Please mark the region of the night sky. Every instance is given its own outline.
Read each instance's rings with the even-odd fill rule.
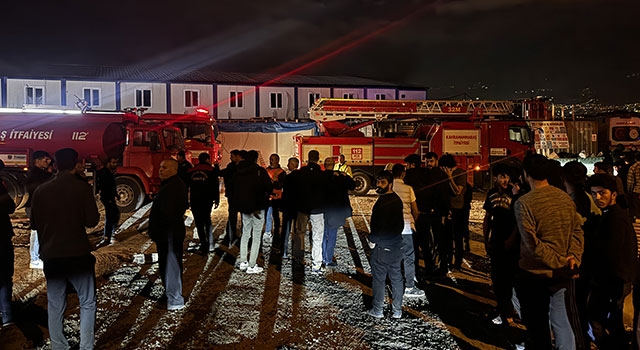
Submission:
[[[3,17],[0,21],[3,43],[0,53],[0,66],[38,64],[135,65],[177,72],[194,68],[232,72],[358,76],[396,83],[430,87],[430,98],[443,98],[466,93],[472,97],[496,99],[547,95],[562,103],[582,102],[590,96],[604,103],[640,102],[640,0],[470,0],[450,1],[388,0],[270,0],[232,1],[197,0],[185,1],[108,1],[104,6],[95,1],[62,1],[23,1],[3,2]]]

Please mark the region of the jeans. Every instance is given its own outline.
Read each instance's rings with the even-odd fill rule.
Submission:
[[[496,310],[502,317],[507,318],[513,317],[514,306],[512,302],[514,283],[516,273],[518,269],[518,254],[503,248],[504,242],[492,242],[493,249],[489,252],[490,262],[490,274],[497,305]]]
[[[281,222],[280,219],[280,200],[272,200],[269,207],[268,207],[265,219],[265,233],[269,232],[272,233],[274,238],[279,238]]]
[[[164,240],[160,240],[156,242],[158,253],[159,272],[164,287],[168,305],[175,306],[184,305],[184,299],[182,295],[182,267],[183,245],[184,237],[175,237],[172,233],[168,233],[168,235]]]
[[[311,214],[309,218],[311,223],[312,231],[312,258],[313,266],[317,268],[317,267],[321,266],[323,258],[324,222],[324,216],[323,212],[318,214]]]
[[[304,261],[304,238],[309,222],[311,223],[312,239],[312,258],[314,267],[319,267],[322,263],[322,245],[324,233],[324,216],[322,213],[318,214],[309,214],[298,212],[296,219],[295,230],[292,245],[293,245],[293,249],[292,253],[294,258],[300,262]]]
[[[568,282],[567,280],[542,277],[520,269],[517,273],[515,286],[517,295],[520,302],[522,320],[527,329],[528,337],[526,348],[535,349],[552,349],[552,344],[549,328],[550,320],[550,307],[552,301],[559,302],[560,297],[564,304],[564,291]],[[554,312],[564,312],[566,318],[566,309],[562,308],[555,308]],[[559,315],[555,317],[557,321]]]
[[[66,293],[67,281],[71,283],[77,292],[80,309],[80,349],[93,349],[95,336],[94,332],[96,316],[95,273],[95,258],[92,263],[88,267],[85,261],[81,264],[75,264],[80,268],[62,269],[56,269],[52,271],[48,262],[44,262],[45,266],[44,272],[47,284],[48,314],[48,325],[52,349],[68,349],[69,345],[63,331],[63,322],[67,299]]]
[[[325,265],[330,263],[333,261],[333,257],[337,238],[337,233],[339,226],[335,227],[329,226],[325,219],[324,228],[324,234],[322,244],[322,258]]]
[[[413,235],[414,245],[414,249],[418,250],[421,252],[426,271],[435,271],[439,266],[439,256],[436,238],[443,229],[442,220],[441,216],[425,214],[421,213],[416,222],[416,231]],[[418,270],[419,258],[415,259],[416,270]]]
[[[236,235],[237,231],[238,217],[238,213],[240,213],[236,210],[234,205],[228,200],[228,220],[226,229],[229,236],[231,242]]]
[[[282,235],[282,242],[283,256],[288,258],[288,252],[290,237],[291,230],[295,230],[295,214],[291,215],[283,212]]]
[[[265,219],[265,227],[264,232],[266,233],[270,233],[272,232],[273,220],[272,215],[273,211],[273,207],[271,206],[269,206],[266,212]]]
[[[551,327],[554,334],[555,344],[555,348],[561,350],[566,350],[575,349],[575,337],[567,314],[567,310],[565,302],[565,296],[566,288],[561,288],[550,297],[549,314]]]
[[[13,322],[12,301],[12,279],[14,272],[14,249],[12,244],[11,237],[6,236],[0,244],[0,311],[2,314],[2,323]]]
[[[259,253],[261,243],[262,231],[265,220],[265,209],[259,210],[253,213],[242,213],[242,236],[240,244],[240,254],[239,258],[240,262],[249,262],[249,266],[253,267],[256,265]],[[249,238],[252,240],[249,260],[247,259]]]
[[[403,260],[404,272],[405,288],[411,288],[415,287],[415,256],[413,240],[412,234],[402,234],[403,246]]]
[[[213,234],[211,217],[211,213],[213,206],[213,201],[209,201],[193,202],[192,200],[191,207],[200,242],[200,251],[207,252],[214,248],[213,239]]]
[[[105,208],[105,215],[104,238],[108,240],[111,238],[120,218],[120,213],[116,203],[114,202],[109,202],[107,203],[103,203]]]
[[[373,248],[370,261],[372,276],[373,302],[373,309],[375,313],[382,313],[385,294],[385,287],[387,276],[391,282],[392,296],[392,310],[395,311],[401,310],[404,292],[403,285],[403,278],[401,270],[401,261],[403,257],[403,249],[402,242],[397,244],[385,246],[378,244]]]
[[[454,267],[459,269],[461,268],[464,252],[464,242],[465,230],[468,231],[468,224],[469,226],[468,216],[465,221],[465,209],[451,209],[452,216],[450,237],[448,243],[449,247],[448,252],[453,252],[453,256],[449,255],[447,262],[449,263],[453,263]],[[449,246],[453,244],[453,247]],[[453,257],[453,262],[451,261]]]
[[[31,262],[35,262],[39,260],[40,260],[39,251],[39,242],[36,230],[31,230],[30,239],[30,249],[29,247]]]

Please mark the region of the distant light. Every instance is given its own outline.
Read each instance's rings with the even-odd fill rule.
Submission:
[[[31,113],[54,114],[82,114],[82,111],[78,110],[46,109],[37,109],[31,108],[33,109],[11,108],[1,108],[0,113]]]
[[[476,165],[474,169],[476,171],[480,171],[480,169],[481,169],[479,165]]]

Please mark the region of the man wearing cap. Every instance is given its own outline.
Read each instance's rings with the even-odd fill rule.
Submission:
[[[25,205],[25,210],[27,215],[31,220],[31,203],[34,192],[38,186],[50,180],[53,174],[48,171],[48,169],[51,162],[51,157],[47,152],[40,150],[33,152],[32,159],[32,165],[27,174],[26,182],[28,193],[28,199]],[[43,264],[39,254],[39,243],[36,229],[31,222],[30,249],[30,268],[43,269]]]

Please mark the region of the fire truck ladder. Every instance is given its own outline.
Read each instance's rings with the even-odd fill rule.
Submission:
[[[475,116],[479,113],[490,116],[508,115],[514,112],[515,102],[511,101],[459,100],[375,100],[353,99],[336,99],[324,98],[316,101],[309,109],[310,119],[322,122],[327,121],[335,121],[347,119],[368,119],[381,120],[396,117],[440,117],[444,116],[459,117]]]

